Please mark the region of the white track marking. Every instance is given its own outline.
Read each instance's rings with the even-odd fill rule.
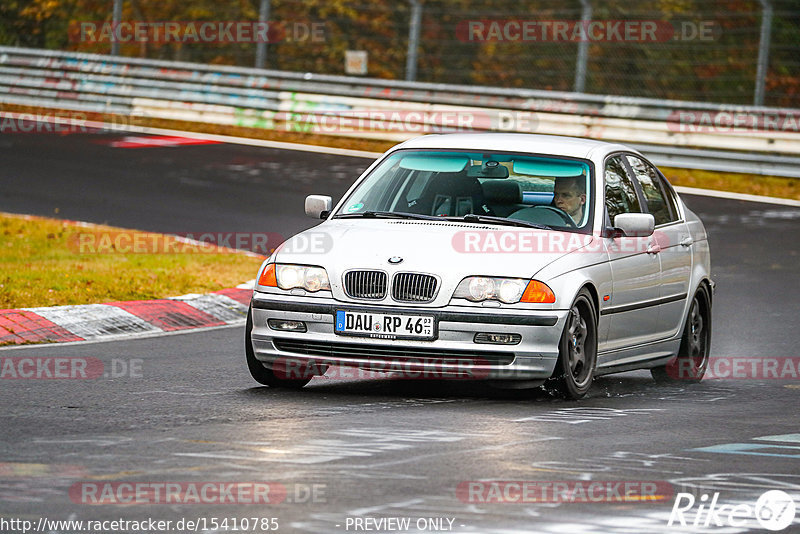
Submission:
[[[91,340],[111,335],[120,336],[128,336],[146,333],[156,333],[164,331],[127,311],[112,305],[100,304],[89,304],[87,305],[77,305],[29,308],[20,308],[24,311],[28,311],[36,314],[72,333],[87,340]]]
[[[229,328],[244,328],[246,320],[243,316],[239,321],[223,325],[204,327],[174,331],[162,331],[133,335],[129,334],[117,335],[110,335],[95,339],[83,341],[74,341],[68,342],[10,345],[0,347],[0,352],[7,351],[32,351],[53,350],[62,348],[67,346],[78,345],[84,346],[90,344],[125,341],[133,341],[150,338],[192,334],[197,333]]]
[[[674,186],[674,189],[680,194],[703,196],[736,200],[774,204],[796,207],[800,207],[800,201],[791,199],[755,195],[740,193],[713,190],[678,186]]]

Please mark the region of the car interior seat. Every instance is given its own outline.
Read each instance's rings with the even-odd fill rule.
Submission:
[[[526,206],[523,202],[523,195],[521,187],[519,183],[513,180],[507,179],[495,179],[483,181],[482,187],[485,199],[491,209],[497,216],[506,217],[510,214]]]
[[[419,198],[409,203],[409,211],[426,215],[443,216],[462,216],[468,214],[491,215],[493,213],[486,203],[481,185],[476,178],[469,177],[462,173],[437,173],[429,182]]]

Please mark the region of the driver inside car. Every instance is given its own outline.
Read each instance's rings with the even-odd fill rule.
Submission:
[[[577,226],[583,218],[583,211],[586,200],[586,192],[585,177],[581,176],[559,177],[555,179],[554,190],[554,197],[553,202],[555,206],[570,215]]]

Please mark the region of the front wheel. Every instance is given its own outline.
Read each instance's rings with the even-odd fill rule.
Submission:
[[[584,288],[578,295],[569,311],[564,329],[559,344],[559,355],[555,373],[548,382],[559,394],[568,399],[576,400],[582,398],[589,390],[593,381],[597,356],[597,324],[594,304],[590,294]]]
[[[251,336],[253,328],[252,313],[252,307],[248,312],[245,331],[245,351],[248,368],[252,377],[261,384],[276,388],[300,389],[309,382],[312,378],[289,379],[277,377],[272,369],[265,367],[263,363],[256,358],[253,349]]]
[[[651,369],[651,375],[658,382],[673,382],[678,381],[699,382],[704,376],[709,363],[711,332],[711,318],[710,305],[706,288],[700,287],[692,300],[685,324],[678,355],[666,365]]]

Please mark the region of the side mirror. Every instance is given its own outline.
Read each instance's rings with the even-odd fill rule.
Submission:
[[[623,213],[615,216],[614,221],[615,229],[619,230],[625,237],[644,237],[651,236],[654,232],[654,218],[652,214],[636,213]]]
[[[332,208],[332,200],[330,196],[314,195],[308,195],[305,200],[305,214],[310,217],[317,219],[326,217]]]

